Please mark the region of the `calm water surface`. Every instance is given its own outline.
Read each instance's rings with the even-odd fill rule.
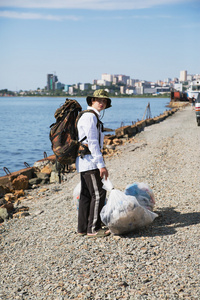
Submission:
[[[43,153],[46,152],[48,156],[53,154],[49,138],[49,126],[55,122],[54,115],[55,110],[65,102],[65,98],[39,97],[0,97],[0,176],[6,175],[2,167],[7,167],[12,172],[24,168],[24,162],[27,162],[31,166],[38,160],[43,158]],[[141,120],[144,114],[146,106],[150,102],[152,117],[156,116],[166,110],[166,105],[170,102],[170,98],[112,98],[112,108],[106,110],[102,120],[105,127],[115,129],[121,126],[122,121],[124,125],[130,125],[133,121]],[[87,106],[85,98],[76,98],[84,110]]]

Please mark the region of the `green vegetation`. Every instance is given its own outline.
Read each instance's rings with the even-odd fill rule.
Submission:
[[[7,89],[4,89],[0,90],[0,96],[15,96],[16,95],[15,92],[10,91]]]

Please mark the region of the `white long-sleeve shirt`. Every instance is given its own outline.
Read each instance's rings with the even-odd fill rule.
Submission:
[[[82,172],[91,170],[95,169],[99,169],[105,167],[105,165],[101,151],[103,147],[104,134],[102,133],[101,128],[97,128],[97,118],[94,113],[89,112],[85,112],[81,117],[78,122],[77,126],[78,132],[78,139],[80,140],[84,138],[86,136],[87,138],[81,143],[86,144],[88,144],[88,147],[91,153],[86,155],[82,159],[79,155],[76,159],[76,168],[78,172]],[[100,116],[100,113],[95,109],[90,106],[89,105],[87,109],[94,110],[97,115]],[[100,144],[99,141],[99,135],[100,137]]]

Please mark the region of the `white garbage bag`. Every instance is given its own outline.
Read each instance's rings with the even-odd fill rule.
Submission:
[[[127,195],[121,191],[113,188],[112,184],[109,179],[105,180],[103,178],[103,188],[110,192],[110,194],[107,203],[103,208],[100,213],[101,219],[104,224],[108,226],[112,233],[117,234],[124,234],[133,231],[138,228],[149,225],[158,215],[143,207],[139,204],[135,196]]]
[[[127,185],[126,189],[125,190],[125,194],[128,195],[135,196],[140,205],[152,211],[155,204],[155,199],[154,194],[152,190],[149,186],[148,184],[141,182],[142,183],[135,182],[135,183]]]

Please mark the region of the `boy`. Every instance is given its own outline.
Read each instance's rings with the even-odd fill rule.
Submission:
[[[88,148],[84,157],[78,156],[76,160],[76,167],[78,172],[80,172],[81,182],[81,189],[78,216],[78,235],[87,235],[87,237],[100,237],[110,235],[110,230],[103,230],[101,227],[101,223],[100,212],[105,203],[106,192],[102,187],[103,185],[101,180],[104,176],[106,180],[108,176],[108,172],[105,165],[101,151],[103,147],[103,128],[102,124],[99,120],[100,112],[105,109],[111,107],[111,100],[106,91],[101,89],[94,92],[93,96],[88,96],[86,99],[88,105],[88,109],[93,111],[91,112],[86,112],[82,115],[77,124],[78,134],[79,141],[86,137],[86,138],[82,143]]]

